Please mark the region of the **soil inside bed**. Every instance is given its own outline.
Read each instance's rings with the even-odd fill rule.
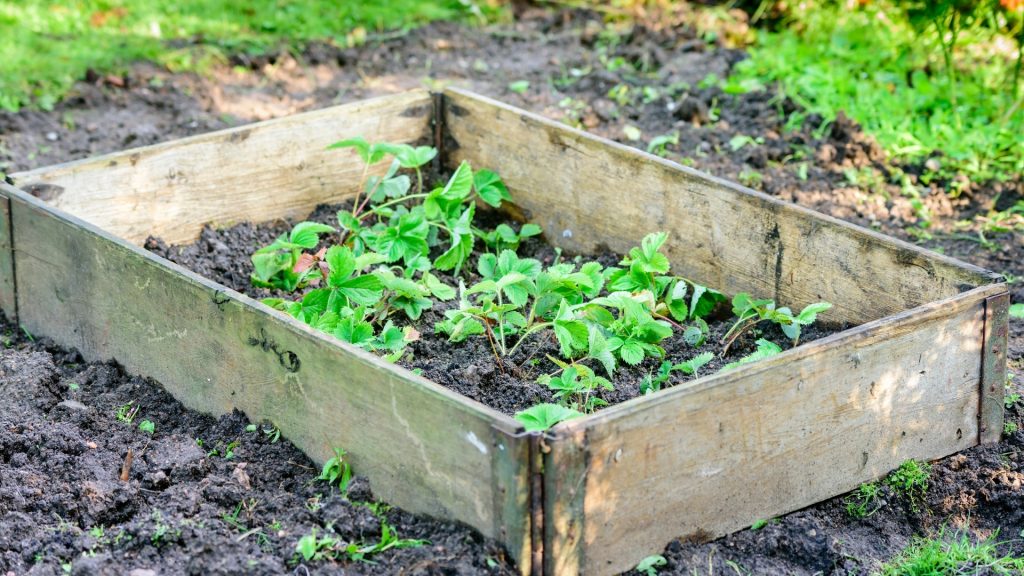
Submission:
[[[559,357],[558,345],[551,331],[543,330],[531,336],[511,355],[498,363],[486,338],[472,337],[461,343],[449,343],[445,334],[435,334],[434,324],[444,319],[444,311],[457,306],[457,300],[442,302],[434,300],[434,308],[425,311],[417,321],[409,321],[401,312],[391,316],[398,326],[412,325],[422,336],[409,345],[409,352],[397,363],[407,368],[421,370],[424,377],[509,415],[542,402],[557,402],[551,390],[536,382],[538,376],[555,372],[559,369],[547,356]],[[206,225],[194,243],[168,246],[158,238],[149,238],[145,244],[147,249],[210,279],[254,298],[278,297],[295,300],[297,295],[252,286],[250,279],[252,271],[251,254],[291,229],[295,222],[279,220],[265,223],[244,223],[223,227]],[[723,357],[722,337],[735,322],[727,302],[708,318],[709,333],[703,345],[694,348],[685,342],[680,330],[661,343],[666,352],[665,360],[677,364],[709,350],[715,358],[691,377],[675,370],[664,388],[712,373],[754,351],[757,339],[763,337],[789,350],[793,344],[777,326],[764,323],[739,337]],[[656,374],[662,360],[648,357],[639,365],[632,367],[621,362],[612,379],[614,391],[601,390],[597,394],[610,405],[628,400],[641,394],[641,384],[647,374]],[[578,255],[559,253],[541,238],[526,238],[519,248],[518,256],[538,259],[546,267],[560,260],[571,261]],[[800,345],[842,330],[850,326],[827,322],[827,312],[814,324],[803,329]],[[319,206],[304,219],[336,226],[338,209],[352,209],[349,204]],[[487,230],[504,222],[518,230],[520,225],[497,210],[480,210],[476,222]],[[481,278],[476,275],[476,262],[481,254],[482,243],[478,241],[474,251],[461,276],[468,286]],[[581,255],[582,261],[595,260],[607,267],[620,264],[621,255],[605,251],[597,254]],[[460,280],[448,273],[435,270],[435,274],[448,284],[456,288]],[[324,237],[324,247],[333,239]]]
[[[390,550],[370,557],[373,563],[304,561],[295,553],[297,541],[315,529],[319,537],[330,536],[348,542],[377,543],[381,538],[381,518],[366,505],[374,499],[364,478],[353,479],[347,498],[318,478],[319,468],[285,438],[275,440],[264,425],[247,431],[248,420],[238,411],[217,418],[188,410],[151,379],[128,375],[115,362],[84,362],[77,351],[63,349],[42,338],[34,339],[0,317],[0,562],[0,575],[27,574],[166,574],[515,574],[502,546],[464,526],[428,519],[393,508],[380,514],[401,538],[429,540],[421,547]],[[128,405],[139,410],[131,423],[118,420],[118,408]],[[134,454],[127,482],[119,479],[128,450]],[[152,435],[138,429],[143,419],[155,423]]]

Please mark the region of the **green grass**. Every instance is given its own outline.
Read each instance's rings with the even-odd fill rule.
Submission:
[[[359,40],[353,29],[368,32],[403,28],[439,19],[470,19],[495,12],[484,3],[459,0],[131,0],[0,0],[0,108],[14,111],[28,104],[50,109],[90,67],[102,73],[121,70],[134,61],[146,59],[166,65],[173,70],[200,70],[231,52],[242,50],[254,53],[281,47],[299,47],[308,40],[327,40],[343,45]]]
[[[916,538],[907,549],[890,562],[885,564],[875,573],[879,576],[949,576],[965,574],[1017,575],[1024,573],[1024,559],[999,554],[994,537],[976,542],[968,534],[957,534],[947,537],[941,533],[933,539]]]
[[[944,151],[943,177],[959,172],[979,180],[1007,178],[1024,170],[1024,109],[1018,99],[1024,90],[1013,90],[1013,53],[993,54],[993,37],[982,29],[963,33],[956,56],[956,107],[940,46],[928,34],[918,38],[903,12],[889,9],[882,0],[854,10],[823,1],[818,9],[800,9],[795,21],[777,32],[761,31],[750,50],[751,58],[739,64],[725,86],[739,91],[776,81],[784,93],[811,111],[833,120],[841,109],[875,137],[893,160],[919,163],[935,150]]]

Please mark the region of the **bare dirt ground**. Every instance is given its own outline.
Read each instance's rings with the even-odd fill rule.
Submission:
[[[240,55],[207,77],[176,75],[143,63],[121,78],[90,78],[52,112],[0,113],[0,168],[8,173],[411,88],[452,83],[573,124],[601,135],[644,148],[653,136],[678,131],[678,144],[668,147],[667,157],[824,212],[910,240],[905,228],[914,221],[914,210],[895,185],[877,181],[870,190],[850,183],[845,171],[868,169],[884,176],[892,168],[880,147],[845,117],[820,130],[821,119],[810,118],[797,132],[782,129],[797,106],[771,91],[732,96],[700,83],[710,72],[722,77],[745,54],[708,41],[686,20],[657,30],[639,27],[611,42],[601,34],[602,24],[596,15],[577,12],[528,12],[514,25],[481,29],[439,23],[384,41],[349,49],[313,44],[298,61],[288,54],[255,58]],[[936,462],[925,505],[917,507],[883,487],[876,511],[863,521],[850,518],[840,497],[713,542],[673,542],[663,552],[669,563],[660,573],[865,574],[906,546],[912,535],[967,528],[980,538],[998,532],[1002,551],[1024,554],[1023,432],[1015,432],[996,445],[975,448]],[[937,183],[923,200],[934,216],[933,238],[924,245],[1018,279],[1024,276],[1024,243],[1019,233],[988,237],[994,246],[985,247],[953,224],[1014,203],[1024,192],[1020,179],[1007,183],[970,183],[960,197],[952,200]],[[61,553],[79,557],[92,545],[81,534],[93,517],[72,516],[79,533],[63,531],[67,502],[3,490],[0,482],[0,571],[59,573],[61,557],[44,551],[59,539]],[[79,573],[119,573],[130,567],[154,567],[165,558],[192,555],[197,537],[210,550],[236,550],[237,559],[247,554],[232,543],[238,535],[222,529],[188,532],[160,547],[143,528],[131,548],[111,551]],[[17,408],[8,403],[0,411],[0,479],[24,473],[33,458],[51,456],[27,450]],[[42,406],[39,418],[80,434],[90,426],[76,410],[58,407],[68,392],[48,384],[25,402]],[[500,559],[485,541],[443,526],[472,544],[458,553],[476,570],[506,570],[500,560],[490,569],[484,559]],[[210,426],[242,426],[241,419],[214,422],[164,403],[184,415],[180,435],[209,434]],[[0,373],[6,383],[26,360],[13,354],[49,354],[57,366],[65,353],[28,347],[22,342],[2,357],[16,371]],[[1011,321],[1010,370],[1024,374],[1024,321]],[[220,563],[215,553],[198,554],[188,570],[206,573],[231,573],[245,568]],[[258,559],[270,574],[287,562],[295,537]],[[155,502],[143,493],[122,495],[136,516],[152,518]],[[217,482],[229,470],[209,464],[184,482]],[[20,537],[22,524],[35,522],[50,536],[30,541]],[[66,439],[50,449],[73,461],[83,450]],[[289,447],[259,455],[310,464]],[[465,573],[455,566],[427,563],[420,573]],[[637,97],[615,100],[608,92],[623,84]],[[126,529],[139,519],[114,515],[105,521]],[[48,492],[61,480],[38,475],[39,491]],[[635,65],[610,71],[606,63],[617,56]],[[1022,424],[1020,404],[1007,410],[1007,421]],[[1014,301],[1024,301],[1024,281],[1011,284]],[[756,141],[735,150],[729,142],[741,134]],[[509,83],[526,80],[530,85],[522,94],[509,89]],[[643,87],[657,87],[659,94],[645,103]],[[627,138],[627,125],[642,131],[638,142]],[[130,441],[111,432],[107,442],[129,445]],[[157,385],[147,381],[124,398]],[[901,166],[909,175],[921,173],[921,167]],[[40,563],[32,563],[41,544],[44,552]]]

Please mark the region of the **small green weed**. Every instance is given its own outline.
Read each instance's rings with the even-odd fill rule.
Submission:
[[[641,560],[636,567],[635,570],[641,573],[645,576],[656,576],[658,572],[658,568],[666,566],[668,563],[666,557],[659,555],[652,555]]]
[[[325,481],[330,485],[337,485],[341,492],[345,492],[351,480],[352,475],[352,471],[344,450],[339,448],[334,448],[335,455],[326,461],[323,467],[321,474],[318,479]]]
[[[958,533],[947,535],[942,531],[933,538],[915,537],[910,546],[892,560],[879,568],[877,575],[882,576],[947,575],[965,574],[1018,575],[1024,573],[1024,558],[1003,555],[998,552],[995,536],[980,540],[976,540],[968,534]]]
[[[877,501],[880,491],[880,487],[876,482],[862,484],[848,496],[844,499],[845,509],[848,515],[855,519],[862,519],[868,517],[878,511]]]
[[[134,404],[134,400],[118,407],[116,414],[117,421],[128,424],[131,424],[134,420],[139,411],[140,407]]]
[[[907,460],[898,468],[886,477],[885,483],[893,489],[897,494],[906,499],[910,504],[912,511],[917,512],[920,505],[924,503],[927,494],[931,472],[931,466],[927,463],[914,460]]]
[[[155,431],[155,425],[152,421],[148,420],[144,420],[139,424],[138,429],[143,432],[152,435]]]

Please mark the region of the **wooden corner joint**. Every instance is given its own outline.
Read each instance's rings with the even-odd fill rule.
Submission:
[[[980,386],[979,391],[980,397],[978,423],[979,436],[978,442],[982,444],[998,442],[1001,438],[1003,430],[1004,406],[1008,336],[1008,329],[1010,297],[1008,291],[985,298],[984,320]]]

